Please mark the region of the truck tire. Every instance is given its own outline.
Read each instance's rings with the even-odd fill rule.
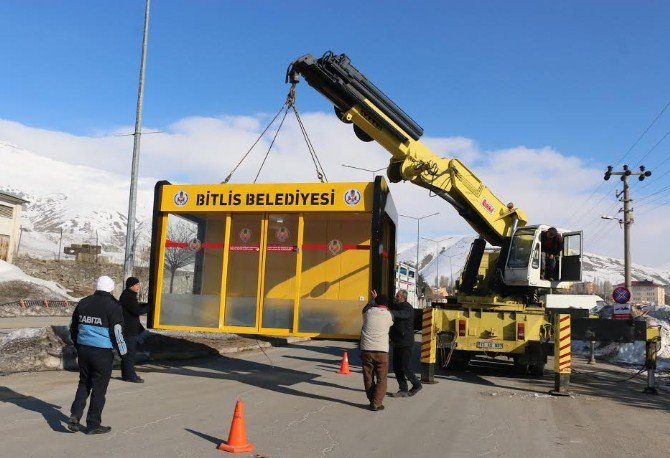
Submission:
[[[545,362],[541,362],[539,361],[529,365],[529,372],[531,376],[536,377],[543,377],[546,364]]]
[[[455,350],[447,367],[447,369],[457,371],[465,371],[470,363],[471,356],[468,352]]]
[[[514,358],[514,373],[517,375],[527,375],[529,371],[529,364],[521,361],[521,358]]]

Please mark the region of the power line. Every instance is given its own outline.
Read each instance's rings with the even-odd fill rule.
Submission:
[[[648,198],[659,194],[666,190],[670,189],[670,185],[668,185],[660,189],[655,192],[644,196],[637,200],[639,201],[637,202],[641,202]]]
[[[670,135],[670,129],[669,131],[665,133],[661,139],[651,148],[638,160],[637,165],[640,165],[643,160],[660,144]]]
[[[615,166],[618,166],[628,155],[633,149],[651,129],[664,113],[670,105],[670,99],[657,114],[651,122],[637,138],[620,158],[616,161]],[[604,184],[605,183],[601,182],[589,195],[567,221],[570,222],[580,213],[580,209],[583,209]],[[590,213],[590,210],[596,206],[592,207],[574,221],[576,222],[582,219],[586,215]],[[602,197],[596,204],[603,200]],[[670,158],[669,156],[666,161]],[[670,132],[668,132],[667,136]]]
[[[652,121],[642,133],[628,149],[617,161],[614,166],[618,166],[621,162],[641,140],[646,134],[653,126],[663,114],[670,105],[670,99],[663,107],[660,111]]]

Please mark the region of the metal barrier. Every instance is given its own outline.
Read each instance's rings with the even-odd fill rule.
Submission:
[[[0,303],[0,307],[19,306],[23,308],[35,307],[56,308],[63,307],[76,306],[78,302],[71,301],[65,300],[49,300],[45,299],[41,300],[34,300],[20,299],[17,301],[13,301],[1,304]]]

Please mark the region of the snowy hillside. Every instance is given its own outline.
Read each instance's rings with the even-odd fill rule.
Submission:
[[[464,264],[472,242],[476,238],[472,236],[446,236],[434,239],[440,241],[439,245],[423,239],[419,245],[419,263],[429,254],[433,254],[433,259],[425,266],[420,271],[428,283],[433,284],[439,270],[440,277],[450,277],[453,269],[453,278],[457,279]],[[585,252],[583,265],[584,273],[584,281],[608,282],[615,284],[623,282],[623,275],[624,269],[623,260]],[[670,271],[633,264],[632,269],[633,280],[652,280],[657,283],[664,285],[670,284]],[[416,254],[416,243],[403,244],[398,256],[399,260],[415,263]],[[435,259],[436,250],[441,252]]]
[[[25,207],[21,224],[24,229],[21,238],[20,252],[47,259],[52,259],[58,256],[61,228],[63,236],[62,247],[72,244],[96,244],[96,239],[103,248],[103,254],[120,261],[125,245],[126,216],[128,201],[128,178],[118,176],[100,169],[55,161],[14,145],[0,141],[0,154],[5,168],[12,172],[1,177],[0,191],[9,192],[30,201]],[[140,181],[138,196],[137,220],[143,222],[144,238],[148,237],[148,230],[153,197],[153,183]]]
[[[69,291],[62,286],[55,282],[45,280],[30,276],[17,267],[4,261],[0,260],[0,283],[11,282],[22,282],[32,284],[49,291],[58,298],[64,298],[70,300],[76,300],[75,298],[69,295]]]

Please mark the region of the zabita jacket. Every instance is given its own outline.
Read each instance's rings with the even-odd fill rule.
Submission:
[[[126,346],[123,336],[123,318],[121,306],[110,293],[102,291],[96,291],[93,295],[86,297],[79,302],[73,313],[70,328],[71,339],[75,346],[84,345],[92,347],[107,349],[116,348],[122,356],[127,352]]]

